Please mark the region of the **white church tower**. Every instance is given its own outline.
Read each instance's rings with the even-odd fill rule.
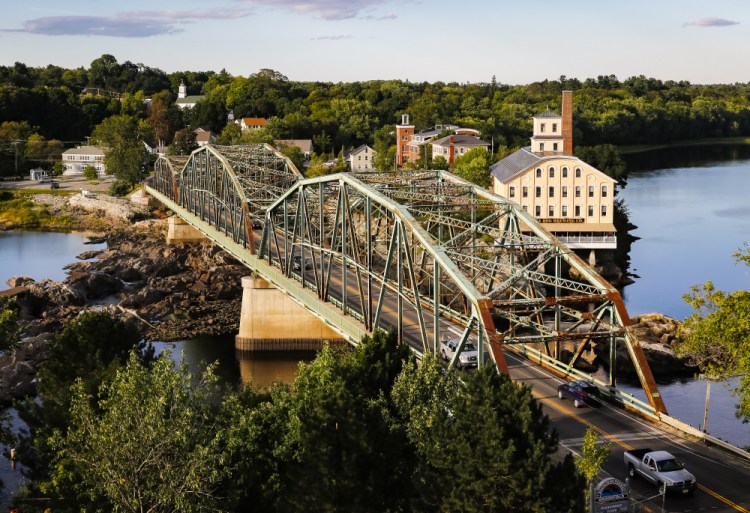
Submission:
[[[181,83],[178,90],[178,99],[181,99],[186,98],[187,94],[186,87],[183,81]]]

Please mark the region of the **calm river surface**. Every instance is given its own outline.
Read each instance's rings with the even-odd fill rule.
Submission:
[[[731,254],[750,239],[750,184],[750,147],[733,147],[723,146],[650,152],[628,157],[629,177],[618,195],[627,203],[633,224],[639,227],[631,233],[641,238],[633,243],[630,254],[630,272],[639,277],[622,292],[631,315],[650,312],[659,312],[682,319],[691,312],[681,297],[692,285],[711,280],[722,290],[750,289],[750,274],[747,267],[735,265]],[[298,362],[311,359],[312,354],[268,355],[252,358],[234,351],[233,337],[197,339],[174,343],[158,343],[157,350],[170,349],[174,360],[179,362],[182,352],[193,374],[201,372],[207,362],[220,361],[218,372],[227,383],[252,382],[257,386],[265,387],[276,381],[291,382]],[[65,276],[62,267],[75,260],[77,254],[98,247],[85,244],[83,235],[33,232],[0,232],[0,288],[4,288],[5,280],[15,275],[62,280]],[[727,389],[716,383],[712,388],[707,430],[712,434],[741,446],[750,445],[750,425],[740,423],[734,416],[734,400]],[[703,424],[706,384],[699,379],[659,384],[670,414],[697,427]],[[642,390],[623,385],[626,390],[643,398]],[[7,479],[4,469],[0,468],[0,477]],[[0,466],[8,464],[7,460],[1,459]]]

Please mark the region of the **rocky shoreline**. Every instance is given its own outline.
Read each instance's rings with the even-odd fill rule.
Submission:
[[[6,283],[18,291],[15,295],[25,338],[15,351],[0,357],[0,404],[9,404],[13,399],[34,393],[35,372],[44,359],[46,346],[65,323],[93,304],[98,308],[108,308],[136,318],[144,339],[151,341],[176,341],[202,336],[234,334],[238,332],[242,292],[241,279],[249,270],[221,249],[209,242],[178,245],[166,245],[166,217],[158,212],[156,219],[133,221],[144,216],[123,217],[118,206],[119,218],[111,219],[111,229],[98,239],[107,242],[107,250],[85,252],[78,257],[81,261],[67,265],[68,276],[62,283],[45,280],[37,282],[27,277],[13,277]],[[679,326],[676,320],[656,314],[634,318],[635,329],[656,375],[694,374],[694,370],[675,358],[669,347]],[[103,212],[94,209],[94,216],[75,210],[82,227],[87,227],[86,218],[101,216]],[[629,366],[627,352],[620,347],[622,372],[627,372]],[[72,208],[54,197],[54,210],[65,211]],[[599,348],[597,352],[607,353],[609,348]],[[91,223],[101,225],[100,219]]]

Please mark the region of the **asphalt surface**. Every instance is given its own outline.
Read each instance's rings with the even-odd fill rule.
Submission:
[[[62,176],[53,178],[58,182],[60,191],[71,190],[77,191],[84,190],[103,192],[108,191],[110,186],[114,180],[114,176],[106,176],[98,180],[98,183],[94,184],[82,177],[76,176]],[[52,190],[49,182],[43,183],[27,179],[16,181],[0,181],[0,188],[14,189]]]
[[[544,409],[558,433],[563,449],[577,454],[581,447],[586,430],[592,426],[598,433],[600,440],[611,442],[611,456],[603,467],[604,477],[614,477],[624,482],[628,474],[623,459],[623,451],[638,448],[650,448],[654,450],[667,450],[684,463],[686,467],[698,479],[699,489],[691,496],[669,495],[665,498],[657,495],[656,487],[642,479],[631,481],[632,496],[648,511],[661,512],[663,504],[665,512],[737,512],[750,513],[750,461],[699,443],[688,441],[672,433],[659,428],[649,422],[606,403],[597,408],[575,408],[571,400],[560,400],[557,396],[557,387],[562,381],[539,368],[530,366],[517,357],[506,352],[512,379],[531,385],[533,393],[542,404]]]

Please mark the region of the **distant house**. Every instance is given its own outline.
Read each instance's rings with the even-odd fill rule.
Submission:
[[[432,147],[432,158],[439,156],[444,157],[449,164],[453,164],[458,157],[475,148],[483,148],[489,151],[490,144],[478,138],[471,135],[450,135],[434,141],[431,143]]]
[[[195,131],[195,140],[198,146],[204,146],[208,144],[214,144],[215,136],[213,132],[200,129]]]
[[[368,172],[376,170],[373,163],[376,153],[372,148],[365,144],[364,144],[348,153],[347,162],[349,163],[351,171],[356,172]]]
[[[87,166],[91,166],[95,168],[99,176],[105,175],[104,152],[101,148],[93,146],[79,146],[62,152],[63,175],[68,176],[82,175],[84,170]]]
[[[30,169],[30,180],[40,180],[49,176],[49,175],[48,171],[41,168]]]
[[[239,120],[238,124],[243,131],[246,130],[253,130],[265,127],[267,121],[265,118],[255,117],[244,117]]]
[[[290,140],[274,140],[274,144],[277,148],[281,149],[285,147],[291,146],[295,146],[299,148],[302,152],[305,158],[309,158],[309,157],[313,151],[313,145],[312,140],[306,139],[292,139]]]
[[[193,108],[197,102],[205,97],[202,95],[192,95],[188,96],[186,87],[184,82],[180,84],[178,92],[178,97],[176,101],[176,104],[179,108],[184,109]]]
[[[465,128],[450,124],[439,124],[428,130],[424,130],[419,132],[415,132],[415,126],[410,124],[408,114],[402,114],[401,123],[396,125],[397,165],[402,166],[409,162],[414,162],[423,156],[423,146],[432,142],[439,134],[449,131],[458,136],[479,136],[479,131],[475,129]]]

